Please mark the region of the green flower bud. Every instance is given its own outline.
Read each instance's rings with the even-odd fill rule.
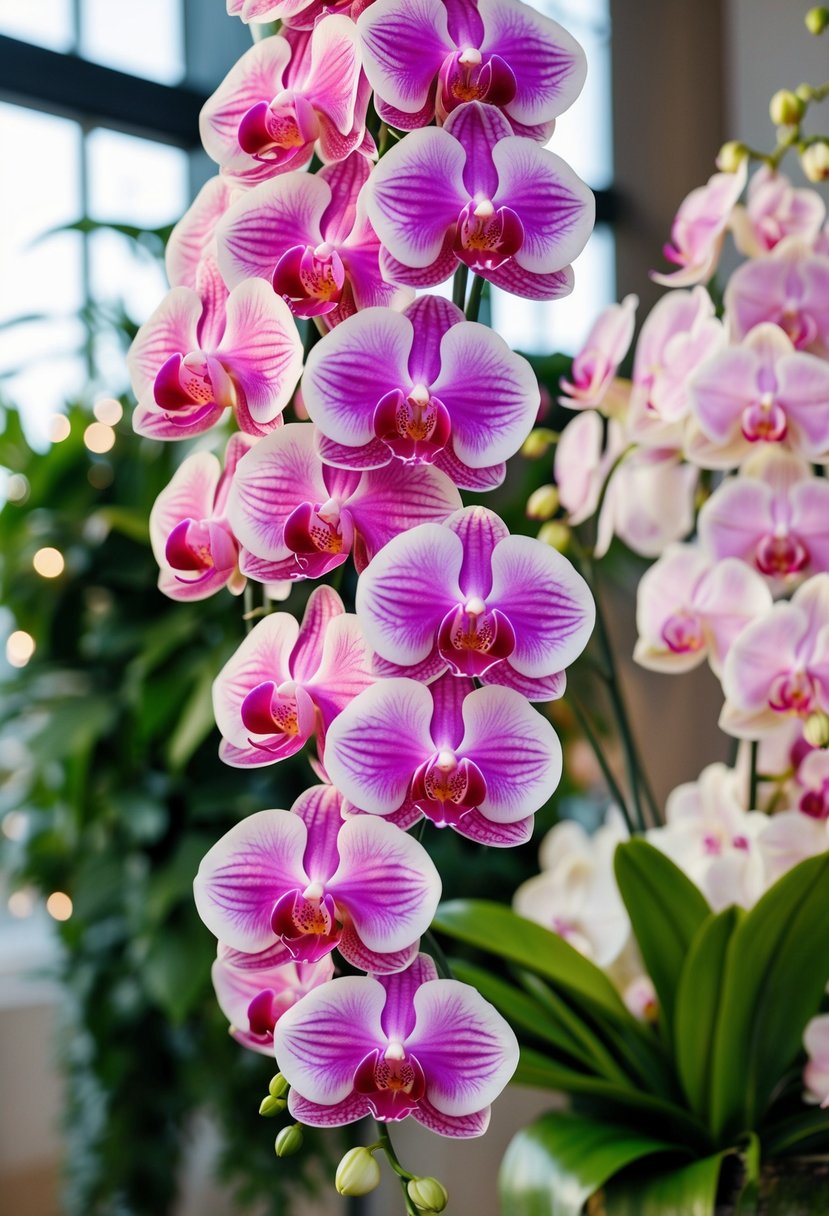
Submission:
[[[365,1147],[360,1146],[349,1150],[342,1159],[336,1171],[335,1186],[339,1194],[346,1196],[360,1196],[365,1195],[376,1189],[380,1181],[380,1168],[372,1153]]]
[[[551,521],[542,525],[537,536],[539,540],[560,552],[564,552],[568,546],[570,538],[570,529],[567,524],[560,521]]]
[[[774,94],[771,100],[769,109],[771,120],[776,126],[798,126],[803,116],[805,108],[804,103],[797,94],[787,89],[781,89]]]
[[[745,144],[733,140],[725,143],[721,148],[716,159],[716,165],[721,172],[736,173],[748,154],[748,150]]]
[[[529,459],[536,459],[545,456],[552,445],[558,441],[558,434],[548,428],[536,428],[529,434],[520,451],[522,456]]]
[[[804,725],[803,732],[804,738],[812,747],[824,749],[829,748],[829,716],[824,711],[816,710],[809,714]]]
[[[812,35],[818,35],[822,34],[829,24],[829,8],[822,6],[816,6],[807,12],[804,20],[807,28]]]
[[[277,1073],[271,1080],[269,1084],[269,1095],[275,1098],[280,1098],[286,1095],[290,1087],[287,1081],[281,1073]]]
[[[819,182],[829,178],[829,144],[824,140],[816,140],[805,148],[801,154],[800,158],[803,171],[808,180],[812,182]]]
[[[284,1099],[275,1097],[268,1095],[261,1101],[259,1109],[259,1115],[266,1117],[273,1117],[285,1110],[287,1103]]]
[[[556,486],[548,484],[540,487],[531,494],[526,507],[526,513],[528,518],[542,521],[550,519],[555,513],[559,505],[559,493]]]
[[[294,1124],[280,1130],[276,1137],[274,1146],[277,1157],[282,1158],[295,1154],[301,1148],[303,1141],[303,1132],[300,1124]]]
[[[448,1201],[448,1195],[446,1190],[439,1180],[430,1176],[412,1178],[407,1185],[408,1195],[417,1208],[424,1213],[441,1213],[445,1208]]]

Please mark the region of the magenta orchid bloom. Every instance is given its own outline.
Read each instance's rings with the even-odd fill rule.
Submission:
[[[719,673],[732,643],[744,627],[771,607],[771,593],[761,576],[736,558],[713,559],[699,546],[675,544],[670,546],[640,580],[637,598],[637,627],[639,636],[634,653],[635,660],[642,666],[656,671],[677,672],[689,670],[708,658],[713,670]]]
[[[258,967],[266,959],[268,967],[288,961],[314,963],[335,948],[355,967],[384,973],[403,969],[415,959],[419,940],[430,924],[441,894],[440,876],[422,844],[390,823],[367,815],[342,820],[340,795],[332,786],[320,785],[305,791],[289,811],[267,810],[249,815],[218,841],[204,857],[194,884],[196,906],[207,927],[230,949],[228,960],[233,965],[238,951],[245,967]]]
[[[534,142],[514,135],[506,117],[492,106],[470,101],[452,112],[444,127],[414,130],[386,154],[373,171],[367,189],[368,214],[384,246],[383,267],[392,281],[425,287],[444,281],[461,263],[506,291],[532,299],[554,299],[572,290],[571,262],[581,251],[593,226],[595,205],[591,192],[564,161]]]
[[[184,286],[173,288],[135,337],[127,359],[138,405],[133,417],[134,430],[147,437],[169,440],[186,439],[210,429],[231,408],[243,432],[260,437],[281,424],[281,414],[292,393],[302,368],[302,346],[289,309],[265,284],[255,280],[242,283],[227,296],[213,262],[206,262],[202,269],[213,271],[210,292],[199,293]]]
[[[769,611],[746,627],[733,644],[725,664],[723,686],[727,699],[720,718],[720,727],[732,736],[755,739],[775,730],[784,716],[806,718],[815,710],[829,710],[829,575],[821,572],[795,591],[790,603],[776,603]]]
[[[558,401],[573,410],[599,406],[604,399],[629,348],[633,337],[638,297],[629,294],[621,304],[612,304],[600,313],[581,349],[574,358],[571,371],[571,380],[561,379],[560,386],[564,395]]]
[[[328,165],[314,175],[303,172],[287,173],[252,188],[232,205],[217,229],[219,264],[226,281],[233,286],[251,278],[266,279],[299,317],[325,317],[325,324],[331,328],[359,309],[373,306],[404,307],[412,295],[384,278],[380,268],[380,243],[366,216],[366,185],[372,168],[365,156],[356,151],[338,164]]]
[[[233,964],[234,951],[220,943],[211,974],[218,1004],[230,1023],[230,1032],[233,1038],[243,1046],[264,1055],[273,1056],[273,1028],[282,1014],[310,991],[330,981],[334,974],[334,965],[329,955],[312,964],[288,962],[273,966],[257,968],[240,967]]]
[[[760,257],[768,253],[787,237],[795,237],[811,245],[817,238],[826,217],[826,206],[817,191],[807,188],[795,189],[787,177],[763,164],[753,175],[749,183],[745,207],[738,205],[732,214],[731,225],[737,249],[749,258]]]
[[[779,326],[797,349],[809,351],[823,358],[829,357],[829,253],[819,253],[795,238],[788,238],[780,242],[769,256],[746,262],[732,275],[725,292],[726,321],[732,341],[739,342],[756,326],[766,322]]]
[[[197,452],[187,458],[178,469],[170,483],[156,500],[149,518],[150,537],[154,555],[160,567],[159,589],[171,598],[179,600],[203,599],[226,586],[235,595],[244,590],[245,580],[238,570],[239,547],[225,516],[226,505],[232,479],[238,461],[249,449],[254,440],[242,433],[235,433],[228,443],[223,471],[217,456],[208,452]]]
[[[716,558],[735,557],[753,566],[768,578],[776,591],[785,590],[818,572],[829,572],[829,483],[823,478],[814,478],[810,464],[794,454],[767,447],[746,463],[739,476],[721,483],[700,510],[698,528],[701,544]]]
[[[350,1123],[370,1114],[384,1123],[411,1117],[443,1136],[466,1137],[482,1135],[488,1125],[490,1105],[512,1077],[518,1062],[518,1042],[507,1022],[473,987],[454,980],[439,979],[431,959],[421,954],[407,970],[388,976],[344,977],[310,993],[281,1017],[273,1034],[277,1064],[290,1085],[289,1109],[294,1119],[313,1126],[335,1126]]]
[[[757,444],[785,445],[812,460],[829,459],[829,364],[811,354],[796,350],[787,336],[776,324],[763,323],[752,329],[740,345],[723,349],[705,361],[691,377],[688,391],[696,429],[688,436],[687,451],[693,460],[704,467],[729,468],[743,461]]]
[[[260,581],[321,577],[353,555],[358,572],[398,533],[427,521],[442,521],[461,506],[460,495],[446,475],[433,466],[393,465],[364,472],[341,469],[323,464],[316,450],[315,427],[306,423],[289,424],[260,443],[243,459],[236,472],[228,506],[230,524],[244,549],[239,562],[244,573]]]
[[[316,733],[321,753],[326,729],[348,703],[375,680],[370,656],[355,616],[346,614],[338,594],[325,585],[312,591],[301,626],[290,613],[271,613],[254,627],[219,674],[213,686],[213,702],[216,721],[223,738],[219,756],[232,767],[260,767],[277,762],[299,751]]]
[[[370,135],[366,141],[365,120],[370,90],[361,75],[359,41],[354,23],[346,16],[333,16],[318,24],[310,35],[292,33],[289,37],[275,36],[263,39],[244,54],[202,109],[199,128],[206,152],[221,166],[222,174],[238,185],[250,186],[287,171],[304,168],[316,150],[324,163],[342,160],[358,148],[371,153],[374,148]]]
[[[377,668],[386,675],[407,675],[428,680],[447,669],[455,675],[475,676],[486,683],[506,685],[533,701],[562,696],[565,684],[564,669],[583,651],[594,625],[594,604],[587,584],[566,558],[548,545],[528,537],[511,535],[498,516],[482,507],[468,507],[452,515],[443,525],[425,524],[395,537],[373,560],[359,580],[356,609],[367,641],[382,661]]]
[[[714,173],[705,186],[694,189],[681,203],[671,229],[671,242],[665,245],[663,251],[666,258],[679,268],[668,274],[652,272],[651,276],[656,282],[673,287],[683,287],[706,282],[716,270],[727,226],[747,180],[747,158],[735,173]]]
[[[488,327],[466,321],[460,309],[438,296],[423,296],[400,314],[387,309],[367,309],[344,322],[310,353],[302,385],[303,403],[320,432],[319,449],[323,459],[334,465],[359,470],[384,467],[396,458],[409,463],[426,462],[445,472],[460,489],[489,489],[503,481],[506,459],[518,450],[537,416],[541,397],[532,367]]]
[[[476,101],[489,103],[504,111],[515,133],[545,142],[552,133],[555,118],[570,106],[582,90],[586,74],[586,60],[580,45],[560,25],[517,0],[466,0],[449,6],[440,0],[377,0],[359,17],[358,28],[363,43],[366,74],[375,93],[375,106],[380,117],[392,127],[405,130],[426,126],[436,115],[440,123],[463,102]]]
[[[532,832],[534,813],[551,797],[561,776],[561,747],[552,725],[511,688],[493,687],[475,689],[471,680],[446,674],[429,686],[404,678],[382,679],[348,705],[329,731],[324,756],[325,767],[353,809],[389,817],[403,829],[425,816],[438,827],[449,827],[472,840],[502,848],[527,842]]]

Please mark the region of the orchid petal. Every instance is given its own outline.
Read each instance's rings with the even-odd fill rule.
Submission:
[[[444,130],[460,143],[466,157],[463,172],[463,184],[469,198],[481,197],[492,200],[498,186],[498,178],[493,162],[492,148],[497,142],[513,135],[509,120],[494,106],[473,101],[454,109],[444,124]]]
[[[303,616],[298,638],[290,658],[290,670],[297,681],[305,683],[314,677],[321,667],[326,631],[336,618],[344,615],[345,611],[342,601],[336,591],[328,586],[319,586],[312,591]]]
[[[246,637],[216,678],[213,687],[213,703],[217,726],[224,737],[237,747],[245,749],[249,742],[249,734],[241,719],[241,706],[248,694],[263,682],[272,681],[278,684],[290,679],[289,657],[298,635],[299,627],[295,618],[287,613],[273,613],[258,623]]]
[[[564,112],[582,91],[587,71],[586,58],[580,45],[562,26],[526,5],[503,0],[479,0],[478,7],[486,33],[480,50],[500,55],[509,65],[516,77],[517,91],[514,99],[505,107],[509,117],[525,124],[541,123]]]
[[[283,73],[291,58],[291,48],[286,39],[278,36],[262,39],[243,54],[202,108],[199,122],[200,136],[205,150],[212,159],[221,165],[239,149],[238,133],[240,123],[248,111],[258,103],[269,101],[279,93],[283,86]]]
[[[221,466],[216,456],[208,452],[198,452],[186,458],[176,471],[171,481],[156,499],[150,514],[149,522],[150,538],[154,556],[161,568],[167,567],[166,550],[167,539],[174,528],[183,520],[191,519],[197,521],[208,519],[213,514],[215,497],[221,474]]]
[[[310,1101],[298,1094],[293,1088],[288,1095],[288,1108],[293,1118],[299,1123],[314,1127],[331,1127],[347,1125],[362,1119],[371,1113],[368,1097],[354,1092],[339,1102],[327,1105]]]
[[[477,843],[491,847],[502,848],[520,847],[531,839],[535,821],[533,815],[517,821],[508,823],[497,823],[487,818],[478,809],[472,809],[461,816],[457,822],[451,825],[458,834]]]
[[[217,353],[244,391],[246,406],[254,420],[260,424],[271,422],[289,401],[302,369],[302,347],[293,317],[287,305],[266,283],[254,278],[241,284],[232,290],[228,299],[226,329]]]
[[[167,276],[172,287],[183,286],[196,290],[198,266],[211,247],[215,234],[216,227],[230,205],[232,194],[231,188],[221,177],[217,176],[208,181],[201,189],[185,215],[173,228],[167,244],[165,257]]]
[[[323,883],[328,891],[329,880],[339,865],[338,835],[343,824],[341,795],[332,785],[321,784],[309,788],[300,795],[291,807],[291,813],[301,819],[305,825],[308,837],[303,859],[304,871],[310,881]]]
[[[460,507],[460,494],[444,474],[430,465],[401,465],[396,461],[384,467],[365,472],[357,489],[349,500],[348,506],[365,547],[368,562],[397,534],[426,522],[441,522]]]
[[[364,69],[372,87],[379,97],[396,109],[411,115],[423,109],[432,91],[432,83],[445,57],[455,49],[448,33],[446,7],[438,0],[376,0],[360,16],[356,24],[363,44]]]
[[[565,694],[566,684],[566,674],[562,671],[541,677],[528,677],[516,671],[509,660],[502,660],[492,665],[480,678],[484,683],[500,685],[514,690],[529,700],[535,702],[545,702],[561,698]]]
[[[490,1121],[491,1108],[487,1107],[482,1110],[461,1116],[452,1116],[441,1113],[427,1099],[422,1099],[411,1113],[413,1118],[434,1133],[447,1137],[460,1138],[469,1138],[481,1136],[486,1132]]]
[[[369,650],[357,618],[349,613],[332,620],[325,631],[319,668],[314,677],[306,682],[306,688],[321,712],[323,727],[327,728],[350,702],[376,680]]]
[[[198,349],[198,326],[203,310],[202,301],[195,291],[185,287],[172,288],[149,318],[140,328],[130,348],[127,359],[133,390],[139,399],[152,395],[156,378],[160,370],[171,356],[178,354],[183,356]]]
[[[386,1000],[381,1020],[383,1031],[388,1039],[404,1042],[413,1031],[415,1024],[414,995],[422,984],[439,978],[434,960],[424,953],[419,953],[413,962],[404,972],[382,977],[380,980],[386,992]]]
[[[233,287],[252,277],[271,279],[278,261],[289,250],[297,246],[317,247],[321,242],[320,226],[323,214],[331,201],[330,187],[320,176],[299,172],[292,172],[257,185],[232,204],[216,231],[219,265],[226,282]]]
[[[342,135],[348,135],[355,120],[355,106],[360,75],[361,58],[358,33],[353,21],[346,15],[331,14],[326,20],[318,23],[313,30],[310,47],[310,69],[304,90],[315,107],[323,111]]]
[[[471,506],[458,511],[447,519],[446,524],[458,537],[463,547],[463,562],[460,575],[460,584],[464,596],[477,595],[484,599],[489,596],[492,584],[492,555],[497,544],[510,535],[509,530],[502,520],[493,512],[481,506]]]
[[[572,293],[574,285],[574,274],[571,266],[566,266],[551,273],[540,274],[524,269],[514,258],[495,269],[479,273],[495,286],[508,293],[532,300],[545,301],[562,298]]]
[[[417,954],[419,946],[419,939],[404,948],[394,952],[384,952],[372,951],[364,944],[351,921],[346,920],[337,948],[342,957],[353,966],[363,971],[372,973],[378,976],[395,973],[409,967]],[[393,817],[375,822],[383,822],[391,826]],[[393,829],[399,832],[399,827]]]

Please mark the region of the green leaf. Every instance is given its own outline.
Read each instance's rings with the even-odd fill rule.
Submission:
[[[211,691],[216,672],[209,666],[201,674],[184,706],[181,710],[166,749],[167,762],[173,771],[179,771],[185,767],[199,746],[208,736],[215,724]]]
[[[678,1168],[629,1181],[622,1180],[611,1183],[606,1190],[603,1209],[605,1216],[667,1216],[672,1213],[688,1216],[714,1216],[717,1191],[724,1155],[719,1153]]]
[[[700,1115],[707,1116],[709,1105],[713,1046],[724,977],[726,952],[741,913],[737,908],[732,907],[705,921],[693,940],[681,971],[678,985],[674,1025],[675,1056],[680,1080],[691,1108]]]
[[[722,1140],[756,1128],[774,1088],[800,1052],[804,1026],[819,1010],[829,967],[829,853],[801,862],[773,885],[743,919],[731,937],[726,956],[726,972],[715,1037],[712,1070],[710,1122],[715,1135]]]
[[[778,1157],[800,1151],[808,1141],[810,1149],[817,1153],[829,1154],[829,1110],[813,1108],[796,1114],[770,1125],[764,1132],[762,1139],[764,1153],[767,1158]]]
[[[655,1154],[681,1151],[674,1143],[634,1133],[623,1125],[603,1122],[574,1114],[550,1112],[520,1132],[510,1143],[501,1166],[499,1185],[502,1211],[509,1216],[578,1216],[586,1200],[620,1170],[633,1162]]]
[[[154,936],[142,964],[142,974],[148,992],[174,1023],[181,1024],[200,1000],[208,999],[210,969],[214,954],[215,945],[199,924],[185,931],[169,929]]]
[[[618,886],[632,923],[633,932],[660,1002],[660,1028],[669,1042],[671,1037],[679,976],[690,945],[698,929],[710,914],[708,904],[696,886],[664,854],[642,839],[633,839],[617,846],[614,865]]]

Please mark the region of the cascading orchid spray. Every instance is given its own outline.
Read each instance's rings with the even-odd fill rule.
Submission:
[[[512,535],[493,511],[464,507],[459,490],[494,490],[537,419],[540,392],[531,366],[477,319],[484,282],[536,301],[567,295],[594,217],[592,194],[545,142],[585,81],[584,53],[564,28],[517,0],[382,0],[324,5],[315,0],[228,0],[228,12],[254,24],[257,39],[203,108],[203,145],[221,168],[171,235],[167,261],[172,290],[137,336],[130,356],[139,433],[158,439],[188,439],[231,424],[224,463],[202,446],[186,459],[153,510],[152,533],[162,592],[185,600],[246,588],[247,619],[262,615],[214,681],[214,707],[226,763],[240,768],[275,764],[315,741],[314,784],[289,809],[262,809],[234,827],[204,858],[195,885],[198,912],[219,941],[214,986],[240,1044],[275,1054],[279,1069],[262,1113],[288,1110],[296,1123],[277,1136],[278,1156],[298,1147],[301,1124],[340,1125],[373,1115],[380,1139],[343,1161],[336,1183],[343,1194],[362,1193],[377,1183],[373,1154],[382,1148],[400,1179],[407,1212],[442,1209],[447,1195],[436,1179],[416,1178],[398,1162],[385,1125],[410,1115],[443,1136],[478,1136],[518,1060],[515,1034],[494,1008],[420,949],[440,897],[441,882],[421,835],[426,822],[501,848],[524,842],[561,776],[561,748],[550,721],[532,705],[563,695],[566,668],[584,648],[595,619],[589,587],[564,557],[538,541]],[[280,595],[295,582],[339,577],[350,555],[359,575],[355,616],[330,584],[313,589],[301,625],[290,611],[251,610],[251,580]],[[423,292],[454,275],[453,302]]]

